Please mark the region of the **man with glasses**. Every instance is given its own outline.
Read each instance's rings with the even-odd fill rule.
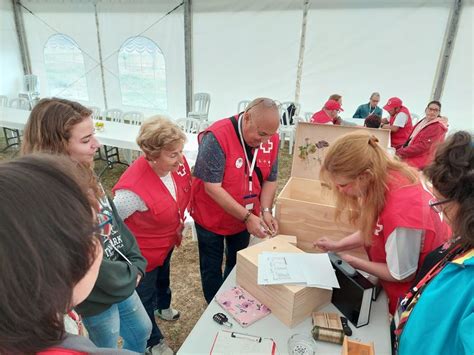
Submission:
[[[381,117],[383,112],[381,108],[378,105],[378,104],[380,100],[380,95],[377,91],[371,94],[371,95],[368,103],[363,104],[359,106],[353,116],[353,118],[359,118],[364,119],[371,115],[375,115]]]
[[[277,183],[278,150],[279,142],[278,129],[280,120],[278,107],[273,100],[266,98],[257,98],[250,103],[243,113],[214,122],[207,130],[199,134],[199,150],[194,171],[193,194],[191,202],[191,214],[195,221],[199,247],[200,267],[203,291],[206,301],[210,302],[236,263],[236,255],[238,251],[248,246],[250,234],[260,238],[275,235],[278,230],[278,223],[273,217],[271,211]],[[226,257],[225,270],[222,274],[222,265],[224,250]]]
[[[334,100],[330,99],[324,104],[324,107],[318,112],[314,113],[310,121],[311,123],[330,124],[340,124],[338,117],[339,112],[343,111],[340,103]]]
[[[412,130],[412,119],[409,111],[403,104],[402,100],[397,97],[391,97],[383,108],[383,109],[387,111],[390,115],[389,119],[385,118],[382,119],[382,124],[380,128],[389,129],[391,132],[391,146],[395,148],[399,147],[406,142],[409,137]]]

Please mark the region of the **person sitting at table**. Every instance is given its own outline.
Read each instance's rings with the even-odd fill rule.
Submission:
[[[372,115],[367,116],[364,121],[364,126],[370,128],[380,128],[381,122],[381,116],[379,116],[375,114],[370,114]]]
[[[315,245],[325,251],[341,252],[362,246],[366,248],[370,261],[344,254],[341,257],[352,266],[378,277],[388,296],[390,314],[394,313],[398,298],[405,294],[426,255],[445,241],[448,227],[441,219],[439,215],[427,205],[432,196],[421,183],[418,172],[404,163],[393,159],[377,144],[378,139],[366,132],[345,134],[337,139],[329,148],[321,168],[321,178],[331,186],[337,198],[337,218],[343,211],[351,210],[350,220],[359,230],[349,236],[337,241],[324,237],[316,241]]]
[[[0,164],[0,213],[2,224],[0,231],[0,258],[2,266],[0,277],[0,354],[137,354],[128,350],[110,349],[99,349],[87,338],[66,332],[63,316],[88,296],[98,278],[103,252],[100,237],[102,230],[95,217],[93,197],[89,195],[88,177],[77,173],[77,165],[65,156],[30,155]]]
[[[180,313],[171,307],[170,270],[170,261],[174,247],[181,244],[184,217],[191,195],[191,172],[182,151],[187,137],[177,125],[164,117],[156,116],[145,121],[140,128],[137,142],[144,155],[137,159],[123,174],[113,189],[115,195],[114,200],[120,215],[135,236],[142,253],[148,262],[146,273],[137,290],[153,326],[147,346],[161,354],[166,354],[165,349],[169,349],[164,342],[164,338],[155,320],[155,315],[164,320],[173,321],[179,319]]]
[[[405,143],[409,136],[412,130],[412,120],[411,115],[408,109],[403,104],[402,100],[397,97],[393,97],[388,100],[386,104],[383,108],[390,114],[390,118],[383,118],[381,128],[388,129],[391,131],[391,146],[396,149],[401,145]]]
[[[443,214],[453,231],[450,241],[428,255],[413,286],[402,301],[398,311],[399,317],[398,327],[395,332],[398,336],[398,354],[405,355],[417,353],[432,354],[474,354],[474,339],[473,335],[474,323],[474,171],[474,146],[472,134],[461,131],[452,135],[437,151],[433,163],[426,168],[424,172],[433,184],[435,198],[428,203],[436,211]]]
[[[326,102],[321,110],[313,114],[310,121],[311,123],[330,124],[339,124],[337,120],[338,115],[340,111],[343,111],[341,104],[334,100],[331,99]]]
[[[151,331],[151,323],[135,289],[145,272],[146,261],[141,254],[134,237],[118,215],[112,200],[108,199],[93,172],[94,156],[100,145],[94,135],[94,125],[91,117],[92,111],[78,103],[64,99],[53,98],[40,100],[31,112],[25,128],[21,150],[23,154],[38,152],[44,152],[67,155],[77,163],[78,169],[88,172],[90,176],[90,187],[96,197],[95,204],[101,214],[109,215],[112,219],[110,235],[102,235],[104,253],[98,278],[91,293],[84,301],[74,308],[82,317],[90,338],[97,347],[117,348],[119,335],[123,338],[123,348],[141,353],[145,352],[147,340]]]
[[[440,115],[441,109],[441,103],[435,100],[430,102],[429,102],[425,110],[426,116],[415,125],[407,141],[401,146],[396,149],[396,154],[404,161],[410,165],[421,170],[433,160],[434,155],[437,145],[444,140],[448,128],[447,119]]]
[[[360,105],[357,109],[353,116],[353,118],[359,118],[364,119],[371,115],[376,115],[380,117],[381,118],[383,113],[382,109],[378,106],[378,104],[380,100],[380,95],[377,91],[371,94],[371,95],[368,103]]]

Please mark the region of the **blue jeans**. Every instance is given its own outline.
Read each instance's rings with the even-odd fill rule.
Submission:
[[[249,243],[250,236],[247,230],[241,232],[233,235],[226,236],[217,234],[207,230],[195,222],[195,224],[198,240],[201,279],[204,296],[209,305],[213,298],[236,263],[236,257],[238,251],[247,247]],[[224,273],[222,273],[222,265],[224,250],[226,258]],[[225,242],[225,251],[224,248],[224,240]]]
[[[136,292],[134,291],[132,295],[123,301],[112,305],[109,309],[97,315],[83,318],[83,322],[89,334],[90,339],[97,347],[106,348],[117,348],[117,343],[119,335],[123,338],[123,349],[144,353],[146,349],[146,343],[151,331],[152,325]]]
[[[147,313],[152,325],[152,330],[147,345],[149,347],[156,345],[164,338],[155,320],[154,311],[157,309],[166,309],[170,307],[172,294],[170,287],[170,261],[173,250],[172,248],[162,266],[160,266],[146,273],[144,277],[141,281],[136,290]]]

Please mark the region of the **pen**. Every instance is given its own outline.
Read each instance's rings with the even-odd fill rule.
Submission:
[[[260,337],[247,334],[242,333],[232,332],[231,335],[231,337],[236,338],[240,338],[249,340],[258,342],[259,343],[261,342],[262,338]]]

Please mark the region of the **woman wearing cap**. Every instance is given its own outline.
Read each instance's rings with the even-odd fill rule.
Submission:
[[[99,349],[87,338],[67,333],[62,315],[84,300],[93,288],[100,270],[103,253],[100,237],[101,229],[97,222],[91,201],[88,195],[88,179],[75,173],[78,167],[66,157],[42,155],[24,157],[0,164],[0,213],[2,220],[0,231],[0,258],[2,265],[0,280],[0,354],[71,354],[137,354],[131,351],[115,349]]]
[[[135,289],[145,271],[146,261],[141,254],[135,239],[118,215],[112,201],[108,199],[93,173],[94,154],[100,146],[94,135],[94,125],[91,117],[92,111],[78,103],[63,99],[54,98],[50,99],[42,99],[32,110],[25,128],[22,146],[22,153],[44,152],[67,155],[77,163],[78,169],[88,172],[90,179],[90,189],[94,192],[96,208],[103,215],[111,216],[112,224],[102,236],[103,248],[103,259],[100,266],[99,276],[90,295],[74,308],[82,317],[90,338],[97,347],[117,348],[119,335],[123,340],[123,349],[144,353],[151,328],[151,324]]]
[[[136,237],[142,253],[148,262],[145,276],[137,290],[153,325],[152,332],[147,344],[152,353],[171,353],[155,320],[155,315],[165,320],[171,321],[179,319],[179,312],[171,307],[170,270],[170,260],[174,247],[180,245],[182,236],[184,213],[189,203],[191,192],[191,173],[183,153],[186,136],[177,125],[164,117],[156,116],[145,121],[140,128],[137,142],[144,154],[133,163],[121,177],[113,189],[115,196],[114,200],[120,215]]]
[[[441,219],[439,215],[427,205],[432,196],[423,186],[416,171],[403,163],[392,159],[377,143],[377,138],[363,132],[344,135],[334,142],[327,152],[321,171],[321,178],[332,186],[337,198],[337,217],[345,210],[352,211],[350,217],[353,224],[358,228],[357,232],[339,241],[335,241],[325,237],[318,240],[315,245],[325,251],[341,252],[362,246],[366,248],[370,261],[347,255],[342,255],[343,259],[355,268],[365,271],[379,278],[388,296],[390,313],[394,313],[398,298],[405,294],[419,267],[428,253],[443,243],[447,233],[447,226]]]
[[[311,123],[330,124],[341,124],[338,121],[338,115],[340,111],[343,111],[341,104],[334,100],[330,99],[325,104],[323,108],[319,112],[314,113],[310,121]]]
[[[431,207],[443,213],[454,232],[450,241],[427,256],[421,270],[407,295],[400,304],[399,310],[400,318],[396,332],[399,342],[398,353],[402,355],[422,352],[428,354],[474,354],[474,339],[473,335],[474,323],[474,207],[474,145],[471,133],[461,131],[454,134],[438,149],[433,163],[424,171],[433,184],[435,197],[430,203]],[[430,341],[425,341],[428,334]]]
[[[407,141],[396,150],[396,154],[404,161],[410,165],[421,170],[426,166],[430,164],[433,159],[437,145],[443,141],[448,130],[447,119],[440,115],[441,109],[441,103],[436,100],[429,102],[425,110],[426,116],[415,125]]]
[[[390,115],[389,119],[383,118],[381,128],[388,129],[391,131],[391,146],[395,148],[400,146],[405,143],[409,136],[412,130],[412,119],[409,110],[403,104],[402,100],[397,97],[391,97],[388,101],[384,107],[383,107]]]

